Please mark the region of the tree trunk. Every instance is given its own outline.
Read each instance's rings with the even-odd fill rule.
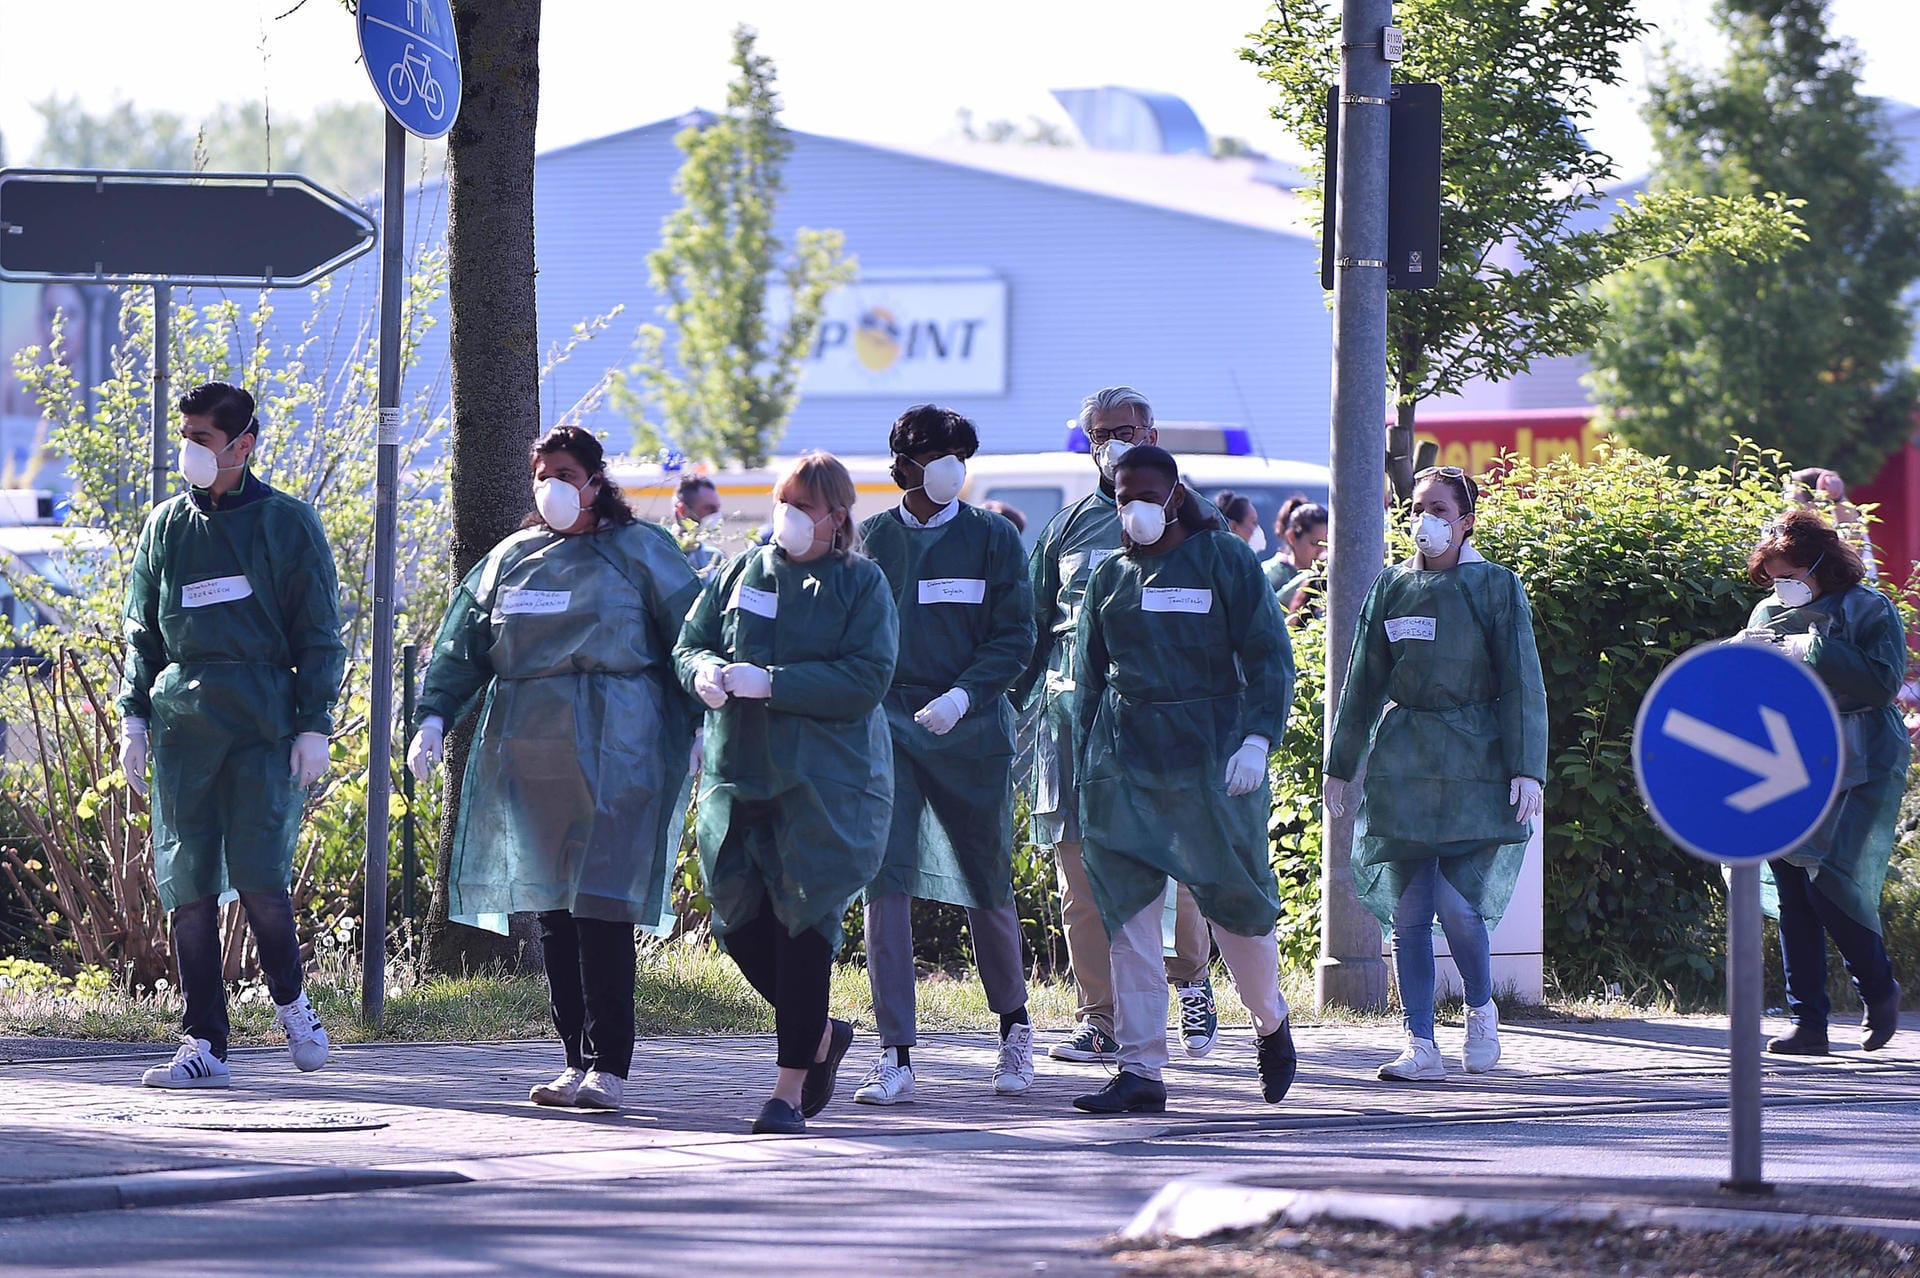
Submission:
[[[465,74],[464,99],[448,141],[449,350],[452,371],[451,504],[451,575],[456,583],[498,542],[517,528],[531,506],[527,459],[539,427],[538,356],[534,246],[534,160],[541,0],[453,0],[452,8]],[[528,946],[448,922],[448,871],[462,775],[474,724],[472,717],[449,727],[445,764],[447,791],[424,950],[435,971],[460,972],[503,961],[518,967]]]

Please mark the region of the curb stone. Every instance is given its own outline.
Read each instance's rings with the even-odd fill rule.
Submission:
[[[1129,1242],[1159,1243],[1196,1241],[1216,1234],[1280,1223],[1299,1225],[1319,1219],[1354,1221],[1403,1230],[1427,1229],[1459,1221],[1493,1224],[1540,1222],[1612,1223],[1630,1227],[1660,1225],[1704,1231],[1794,1231],[1811,1228],[1841,1228],[1857,1230],[1899,1243],[1920,1243],[1920,1220],[1729,1208],[1573,1201],[1553,1198],[1475,1198],[1406,1193],[1292,1189],[1203,1177],[1170,1181],[1140,1211],[1119,1235]]]
[[[469,1179],[455,1172],[437,1169],[370,1168],[331,1166],[269,1166],[239,1171],[215,1167],[80,1178],[34,1185],[9,1185],[0,1201],[0,1219],[71,1214],[133,1208],[177,1206],[250,1199],[334,1194],[464,1183]]]

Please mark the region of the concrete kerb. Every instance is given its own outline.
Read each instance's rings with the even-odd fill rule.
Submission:
[[[240,1169],[198,1168],[79,1178],[40,1184],[9,1185],[0,1204],[0,1219],[85,1213],[144,1207],[165,1207],[278,1197],[324,1195],[463,1183],[466,1178],[453,1172],[427,1169],[341,1167],[332,1165],[270,1165]]]
[[[1405,1193],[1283,1188],[1210,1178],[1191,1178],[1170,1182],[1146,1204],[1120,1235],[1125,1241],[1150,1244],[1195,1241],[1222,1234],[1281,1224],[1302,1225],[1321,1219],[1378,1225],[1399,1230],[1427,1229],[1462,1222],[1485,1224],[1580,1222],[1613,1224],[1623,1227],[1664,1226],[1715,1232],[1791,1232],[1811,1228],[1844,1228],[1870,1233],[1897,1243],[1920,1243],[1920,1220],[1857,1217],[1733,1208],[1597,1202],[1547,1198],[1471,1198]]]

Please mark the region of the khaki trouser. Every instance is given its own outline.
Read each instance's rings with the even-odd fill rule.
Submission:
[[[1157,901],[1127,922],[1111,939],[1111,979],[1118,998],[1115,1037],[1119,1045],[1118,1063],[1124,1071],[1159,1080],[1168,1060],[1167,1033],[1168,989],[1162,977],[1162,903]],[[1277,1031],[1289,1011],[1278,987],[1277,938],[1271,928],[1261,937],[1244,937],[1216,928],[1212,935],[1260,1038]]]
[[[1115,1009],[1109,938],[1086,877],[1080,841],[1062,841],[1054,846],[1068,956],[1079,999],[1078,1020],[1091,1022],[1108,1035],[1115,1034]],[[1207,975],[1210,956],[1209,927],[1184,884],[1178,888],[1175,939],[1176,954],[1165,959],[1165,980],[1178,984],[1197,982]]]

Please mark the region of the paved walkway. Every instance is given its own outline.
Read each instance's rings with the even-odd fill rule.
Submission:
[[[1278,1108],[1259,1103],[1250,1032],[1227,1030],[1209,1058],[1173,1065],[1166,1116],[1102,1119],[1076,1114],[1070,1099],[1103,1083],[1106,1067],[1042,1061],[1033,1091],[1015,1099],[991,1094],[992,1035],[929,1035],[916,1050],[917,1102],[887,1109],[851,1105],[850,1094],[876,1045],[863,1033],[849,1055],[838,1098],[801,1139],[752,1137],[747,1127],[772,1078],[770,1037],[655,1038],[639,1045],[625,1111],[613,1115],[538,1108],[525,1101],[527,1087],[554,1074],[561,1062],[555,1043],[392,1044],[339,1047],[327,1070],[303,1076],[280,1049],[236,1049],[229,1092],[164,1092],[135,1086],[142,1067],[166,1057],[166,1049],[0,1040],[0,1217],[420,1185],[626,1178],[854,1157],[864,1160],[943,1151],[951,1155],[1259,1136],[1290,1158],[1379,1134],[1443,1125],[1524,1123],[1519,1133],[1571,1120],[1610,1118],[1640,1126],[1725,1105],[1725,1021],[1704,1018],[1511,1023],[1502,1030],[1507,1055],[1496,1072],[1422,1085],[1383,1085],[1372,1074],[1393,1045],[1381,1027],[1308,1026],[1297,1032],[1303,1067],[1291,1098]],[[1835,1106],[1856,1112],[1914,1101],[1920,1077],[1920,1034],[1910,1013],[1907,1030],[1880,1054],[1846,1049],[1821,1062],[1767,1058],[1769,1112]],[[1920,1206],[1920,1159],[1901,1184],[1874,1179]],[[1458,1052],[1459,1027],[1442,1027],[1441,1047]],[[1419,1169],[1384,1165],[1381,1174],[1395,1180]]]

